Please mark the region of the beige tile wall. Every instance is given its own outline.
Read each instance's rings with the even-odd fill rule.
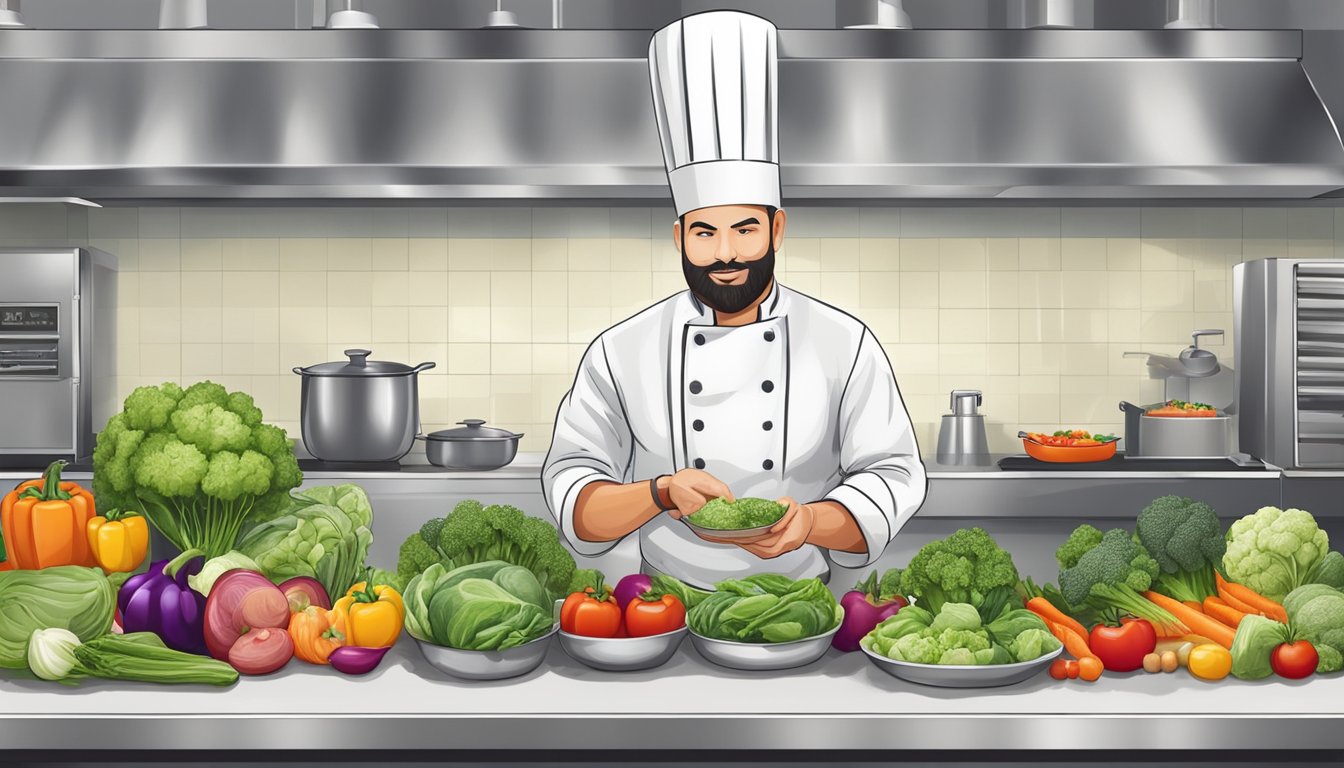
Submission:
[[[339,358],[346,347],[370,347],[379,359],[439,364],[421,377],[421,406],[427,431],[473,416],[526,433],[522,450],[546,450],[553,414],[586,344],[602,329],[685,286],[670,238],[671,213],[649,208],[82,208],[32,205],[0,207],[0,240],[4,245],[89,244],[117,254],[120,263],[118,397],[141,384],[209,378],[252,393],[269,418],[298,435],[299,381],[290,368]],[[932,450],[951,388],[982,388],[994,450],[1013,450],[1017,429],[1071,426],[1119,430],[1118,400],[1156,401],[1162,394],[1125,351],[1178,352],[1194,327],[1225,327],[1230,335],[1213,349],[1232,363],[1230,267],[1243,260],[1271,256],[1344,257],[1344,208],[984,208],[793,208],[778,270],[782,283],[842,307],[866,321],[885,345],[925,450]]]

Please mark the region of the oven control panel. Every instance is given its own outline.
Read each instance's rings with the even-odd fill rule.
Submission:
[[[59,304],[0,304],[0,379],[11,377],[55,377],[59,371]]]
[[[56,334],[59,330],[58,323],[59,307],[54,305],[0,305],[0,332],[34,332]]]

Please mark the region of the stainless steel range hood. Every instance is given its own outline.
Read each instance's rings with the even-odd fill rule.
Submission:
[[[64,31],[12,30],[0,34],[0,196],[78,196],[104,202],[125,199],[359,198],[664,200],[668,198],[645,65],[649,33],[616,31]],[[1302,33],[1290,31],[797,31],[780,32],[780,135],[786,200],[914,198],[1308,198],[1344,188],[1344,151],[1335,125],[1301,65]]]

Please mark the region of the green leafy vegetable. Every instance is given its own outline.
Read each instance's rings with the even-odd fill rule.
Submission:
[[[652,591],[659,596],[670,594],[678,598],[688,611],[713,594],[713,592],[697,589],[688,585],[673,577],[660,574],[655,574],[650,577]]]
[[[1344,593],[1322,584],[1309,584],[1300,587],[1288,594],[1283,603],[1291,624],[1298,634],[1313,644],[1318,652],[1318,674],[1339,671],[1344,663],[1344,608]],[[1326,648],[1332,649],[1328,654]]]
[[[238,551],[255,561],[261,572],[277,584],[297,576],[311,577],[319,581],[334,602],[363,576],[367,554],[373,539],[371,528],[373,514],[367,495],[357,484],[313,488],[292,494],[290,505],[281,516],[250,529],[238,544]]]
[[[1019,580],[1018,572],[1009,553],[1001,548],[989,534],[979,527],[959,529],[948,537],[925,545],[914,557],[902,573],[901,593],[914,596],[916,602],[937,615],[945,603],[967,603],[979,609],[991,591],[998,587],[1014,588]]]
[[[1254,513],[1235,521],[1227,532],[1227,549],[1222,562],[1227,580],[1245,585],[1266,598],[1280,602],[1293,590],[1306,583],[1318,562],[1324,558],[1329,550],[1328,534],[1318,527],[1315,519],[1309,512],[1292,508],[1285,510],[1274,507],[1262,507]]]
[[[125,400],[123,410],[112,417],[98,435],[94,453],[94,492],[100,506],[142,510],[152,525],[180,550],[201,549],[209,560],[232,550],[243,526],[275,517],[285,503],[287,492],[300,484],[302,477],[285,430],[261,422],[263,417],[250,396],[204,380],[184,390],[175,383],[136,388]]]
[[[787,510],[786,506],[777,502],[759,498],[740,498],[730,503],[721,497],[710,500],[699,510],[686,519],[702,528],[721,530],[739,530],[771,525],[781,519]]]
[[[68,629],[84,642],[104,634],[110,630],[116,605],[116,590],[100,569],[77,566],[59,566],[38,570],[17,570],[0,572],[0,668],[21,669],[27,667],[27,646],[34,631],[52,628]]]
[[[1056,650],[1061,646],[1037,615],[1024,609],[1008,609],[987,626],[983,626],[976,608],[967,603],[946,603],[936,617],[917,606],[909,606],[885,620],[860,642],[870,652],[896,660],[925,664],[968,666],[1012,663],[1032,660]]]
[[[1323,584],[1339,589],[1344,589],[1344,555],[1337,551],[1331,551],[1325,555],[1308,576],[1308,583]]]
[[[842,613],[834,596],[818,578],[795,580],[775,574],[758,574],[738,580],[727,580],[716,584],[716,590],[688,611],[687,622],[691,629],[702,636],[744,643],[777,643],[790,642],[826,633],[839,625]]]
[[[412,636],[424,641],[466,650],[502,650],[518,646],[544,635],[554,626],[552,603],[544,588],[528,569],[500,561],[470,564],[450,572],[437,562],[410,580],[404,595],[407,630]]]
[[[215,582],[227,571],[235,569],[247,570],[261,572],[260,566],[248,556],[235,550],[206,561],[200,572],[193,576],[189,576],[187,580],[190,588],[204,596],[208,596]]]
[[[1241,679],[1263,679],[1273,674],[1271,659],[1273,650],[1282,643],[1292,641],[1287,626],[1259,615],[1249,613],[1238,625],[1231,649],[1232,660],[1231,675]]]
[[[1138,515],[1135,532],[1140,542],[1157,562],[1160,570],[1155,582],[1155,590],[1179,601],[1202,602],[1206,597],[1217,594],[1214,569],[1220,565],[1227,548],[1221,522],[1208,504],[1183,497],[1168,495],[1154,500]]]
[[[1063,596],[1069,605],[1088,607],[1109,624],[1118,624],[1121,616],[1126,614],[1145,619],[1158,626],[1173,626],[1178,623],[1173,615],[1142,597],[1140,593],[1150,589],[1160,570],[1158,563],[1126,530],[1116,528],[1103,534],[1093,526],[1085,524],[1076,528],[1055,554],[1060,565],[1059,584]]]
[[[527,568],[555,599],[567,594],[575,569],[574,559],[560,542],[556,528],[547,521],[529,516],[515,507],[507,505],[484,505],[474,500],[463,500],[446,517],[429,520],[402,544],[396,573],[404,584],[436,562],[448,570],[476,563],[498,560]]]

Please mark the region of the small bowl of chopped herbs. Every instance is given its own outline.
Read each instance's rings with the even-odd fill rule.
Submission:
[[[709,501],[700,510],[682,519],[697,535],[717,539],[731,540],[756,538],[767,533],[773,525],[779,521],[787,511],[786,505],[771,500],[747,497],[730,502],[721,497]]]

